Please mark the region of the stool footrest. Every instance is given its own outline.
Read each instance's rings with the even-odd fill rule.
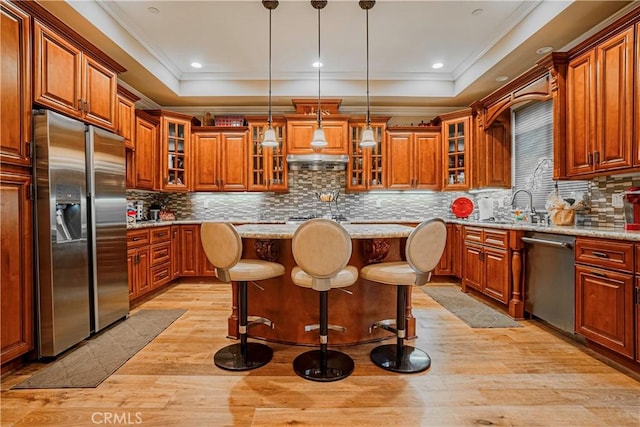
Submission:
[[[266,318],[258,316],[249,316],[248,319],[249,321],[247,325],[247,329],[257,325],[264,324],[268,326],[272,329],[276,328],[273,322]]]
[[[346,332],[347,330],[345,327],[337,325],[333,325],[329,324],[328,326],[327,324],[327,329],[336,331],[337,332]],[[318,324],[313,324],[311,325],[305,325],[304,329],[306,333],[307,332],[320,329],[320,325]]]
[[[398,331],[396,327],[397,323],[395,319],[387,319],[376,322],[369,327],[369,334],[373,333],[373,330],[379,328],[384,329],[393,333],[397,335]]]

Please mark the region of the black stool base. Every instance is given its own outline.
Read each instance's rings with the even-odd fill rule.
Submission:
[[[428,354],[421,350],[414,347],[406,346],[403,347],[402,357],[398,360],[397,353],[397,345],[393,344],[389,344],[376,347],[371,351],[370,356],[373,363],[382,368],[393,372],[404,373],[417,373],[427,370],[431,364],[431,360]]]
[[[319,350],[312,350],[301,354],[295,358],[293,363],[294,371],[300,376],[309,380],[323,382],[329,382],[344,379],[352,373],[354,369],[354,361],[347,355],[341,352],[330,350],[326,350],[326,369],[322,369],[322,352]]]
[[[264,344],[251,342],[246,344],[246,358],[243,358],[240,343],[230,345],[219,350],[214,356],[214,362],[216,366],[223,369],[233,371],[241,371],[254,369],[262,366],[268,363],[272,358],[273,354],[273,350]]]

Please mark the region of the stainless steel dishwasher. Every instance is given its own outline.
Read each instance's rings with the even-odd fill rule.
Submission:
[[[575,237],[571,236],[538,232],[527,232],[521,240],[526,244],[525,263],[525,311],[534,317],[542,320],[568,334],[575,337],[575,316],[574,251]]]

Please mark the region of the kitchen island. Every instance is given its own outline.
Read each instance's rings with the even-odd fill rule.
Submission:
[[[291,249],[291,240],[298,224],[244,224],[236,227],[243,240],[243,258],[257,258],[282,263],[285,267],[285,276],[259,282],[261,289],[256,286],[249,286],[249,315],[268,318],[275,324],[273,329],[261,324],[251,328],[248,333],[251,337],[290,344],[317,345],[317,331],[305,332],[305,326],[319,323],[318,295],[316,291],[296,286],[289,275],[295,264]],[[347,328],[345,333],[330,331],[329,342],[335,345],[357,344],[391,338],[395,335],[381,329],[376,329],[369,334],[369,328],[374,322],[385,319],[394,319],[396,315],[396,289],[392,286],[384,286],[359,279],[354,285],[340,290],[332,290],[329,294],[329,323]],[[344,224],[345,229],[352,238],[353,248],[349,264],[359,268],[373,262],[403,260],[406,238],[412,231],[412,227],[396,224]],[[237,289],[234,283],[232,311],[228,321],[228,336],[238,337]],[[409,336],[415,336],[415,319],[411,314],[411,302],[409,293],[407,308]]]

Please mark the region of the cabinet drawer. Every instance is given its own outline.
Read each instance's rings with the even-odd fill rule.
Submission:
[[[481,243],[483,242],[483,229],[474,227],[470,227],[466,226],[465,225],[463,234],[464,236],[464,240],[469,241]]]
[[[153,244],[170,241],[171,237],[170,226],[165,226],[163,227],[158,227],[150,229],[150,240],[151,244]]]
[[[151,246],[151,265],[154,266],[170,261],[171,250],[170,246],[170,242],[165,242],[167,243],[162,243]]]
[[[171,267],[170,263],[163,263],[165,264],[158,265],[151,268],[151,288],[154,289],[167,283],[171,281]]]
[[[144,246],[149,244],[149,229],[141,229],[139,230],[127,230],[127,246],[128,248]]]
[[[487,245],[506,249],[508,248],[509,236],[509,231],[505,230],[491,229],[484,229],[484,238],[483,243]]]
[[[634,250],[632,243],[627,243],[596,239],[586,239],[578,238],[576,242],[575,252],[576,262],[605,268],[628,272],[634,272]]]

